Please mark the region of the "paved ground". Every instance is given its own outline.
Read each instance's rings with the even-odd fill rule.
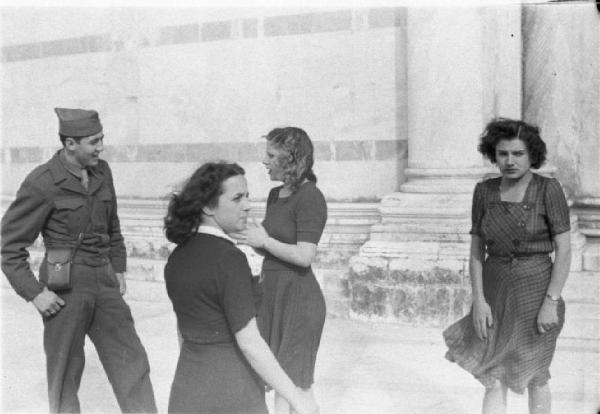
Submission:
[[[315,388],[322,414],[382,413],[448,414],[479,413],[483,389],[479,383],[456,366],[443,359],[445,350],[439,329],[422,328],[328,318],[318,359]],[[32,305],[24,302],[9,289],[0,287],[2,302],[1,322],[2,352],[1,382],[2,400],[0,413],[14,412],[27,413],[47,411],[45,372],[42,345],[42,323]],[[600,407],[600,342],[596,339],[577,339],[567,336],[560,339],[551,371],[554,413],[595,414]],[[166,412],[168,395],[178,353],[174,316],[167,301],[151,302],[130,301],[139,334],[148,352],[152,369],[151,375],[160,412]],[[109,384],[104,374],[94,349],[88,341],[86,352],[87,360],[80,393],[83,411],[90,413],[108,413],[119,412]],[[509,394],[509,413],[527,413],[526,395]]]

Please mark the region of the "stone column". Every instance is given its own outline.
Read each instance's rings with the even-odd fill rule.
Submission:
[[[523,7],[524,47],[524,92],[523,115],[525,120],[539,126],[548,148],[548,162],[556,167],[556,175],[565,189],[572,205],[572,270],[600,270],[600,183],[598,179],[600,168],[600,17],[593,3],[561,5],[528,5]]]
[[[521,117],[521,36],[519,7],[496,8],[407,8],[407,58],[408,156],[407,181],[401,185],[399,191],[383,198],[380,206],[381,222],[372,227],[369,241],[362,246],[360,253],[351,259],[351,312],[354,317],[441,325],[462,315],[470,302],[469,295],[468,263],[470,216],[472,193],[475,183],[486,174],[494,171],[477,152],[478,138],[486,122],[494,116]]]

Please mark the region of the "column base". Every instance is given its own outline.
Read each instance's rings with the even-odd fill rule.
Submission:
[[[348,285],[350,293],[350,314],[352,318],[388,321],[434,326],[444,326],[466,314],[471,305],[471,289],[468,268],[470,249],[471,206],[474,183],[470,183],[470,190],[466,192],[457,187],[454,192],[400,192],[387,195],[380,204],[381,221],[371,227],[370,239],[360,248],[358,255],[351,258]],[[571,219],[571,231],[572,251],[571,271],[580,271],[600,267],[600,242],[598,248],[586,247],[586,239],[579,230],[577,214],[572,214]],[[458,182],[465,187],[467,173],[456,179],[449,177],[446,182]],[[431,183],[439,184],[439,179],[432,179]],[[553,171],[540,171],[547,174]]]
[[[403,194],[410,193],[449,193],[454,194],[459,193],[472,194],[473,189],[477,181],[486,176],[497,174],[496,169],[489,166],[476,168],[406,168],[405,175],[411,179],[401,185],[400,189]]]
[[[469,193],[394,193],[385,197],[380,206],[381,222],[372,226],[370,239],[361,247],[359,254],[351,259],[349,277],[350,301],[350,316],[357,319],[389,321],[432,326],[443,326],[467,313],[470,306],[470,287],[468,269],[470,235],[469,235],[472,184]]]
[[[579,219],[577,215],[571,214],[570,220],[571,228],[570,237],[571,235],[571,262],[570,271],[580,271],[584,270],[584,252],[586,248],[586,238],[581,232],[579,226]]]
[[[361,250],[360,255],[351,258],[349,284],[351,294],[350,313],[352,318],[388,321],[434,326],[443,326],[465,314],[470,306],[470,288],[468,282],[468,245],[464,243],[438,243],[432,242],[410,243],[390,243],[368,242]]]
[[[582,255],[582,270],[596,272],[600,272],[600,197],[586,197],[575,200],[573,211],[578,215],[578,225],[580,233],[584,235],[586,240]]]

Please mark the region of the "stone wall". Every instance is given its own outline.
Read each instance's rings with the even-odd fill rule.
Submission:
[[[242,9],[62,8],[28,9],[2,9],[2,176],[11,178],[3,182],[2,194],[12,194],[28,170],[58,149],[54,106],[96,108],[99,112],[105,128],[107,149],[104,155],[113,167],[117,193],[124,197],[153,198],[164,196],[203,160],[224,159],[239,161],[247,170],[252,197],[264,200],[270,185],[260,161],[265,148],[261,137],[276,125],[297,125],[305,128],[316,144],[316,174],[321,177],[319,184],[329,200],[375,200],[397,189],[402,180],[407,154],[406,120],[402,9]]]
[[[471,301],[468,268],[471,195],[475,182],[496,170],[476,156],[477,136],[491,117],[523,118],[540,127],[549,149],[548,162],[539,173],[555,176],[563,183],[573,212],[571,219],[572,271],[588,270],[599,274],[599,244],[593,244],[597,234],[598,204],[596,197],[581,197],[589,192],[596,193],[597,179],[583,187],[587,174],[598,169],[600,102],[598,98],[600,58],[600,15],[592,3],[567,7],[560,5],[537,5],[522,9],[509,7],[458,10],[449,8],[409,9],[407,15],[409,155],[405,181],[398,192],[387,195],[380,204],[381,222],[372,227],[369,240],[351,260],[350,285],[352,315],[357,318],[443,326],[466,313]],[[577,287],[579,280],[569,281]]]
[[[600,179],[600,89],[600,13],[592,2],[528,5],[523,7],[524,77],[523,118],[539,126],[547,144],[549,161],[556,167],[556,174],[573,203],[573,212],[577,215],[580,229],[587,239],[583,254],[583,268],[600,272]]]
[[[211,159],[237,160],[247,170],[255,218],[263,217],[263,202],[271,185],[260,162],[265,145],[261,137],[273,127],[290,123],[305,128],[315,142],[317,176],[329,203],[329,219],[315,266],[331,314],[359,318],[441,325],[463,314],[469,305],[468,256],[470,205],[473,184],[494,169],[476,153],[477,137],[491,116],[521,117],[540,126],[549,150],[549,170],[564,184],[572,204],[574,268],[600,272],[600,134],[600,12],[590,3],[468,8],[378,8],[258,9],[182,8],[2,9],[2,110],[0,159],[2,194],[11,199],[25,174],[57,150],[55,106],[78,106],[99,109],[105,127],[107,148],[104,155],[113,169],[130,260],[130,279],[140,283],[139,298],[164,299],[161,270],[170,247],[162,235],[163,198],[202,162]],[[255,273],[260,259],[248,252]]]
[[[316,260],[313,266],[315,274],[323,290],[329,316],[348,317],[350,308],[349,271],[348,264],[350,257],[354,256],[367,239],[372,225],[379,221],[378,203],[337,203],[328,204],[329,219],[323,235],[320,241]],[[141,200],[120,198],[119,203],[119,214],[128,257],[127,279],[133,282],[134,288],[128,289],[128,298],[136,300],[157,301],[168,300],[164,286],[163,270],[168,256],[174,247],[165,237],[162,229],[163,221],[167,206],[164,200]],[[37,273],[43,254],[43,246],[40,237],[30,250],[32,269]],[[245,246],[239,246],[247,255],[253,274],[259,275],[262,258]],[[252,202],[251,219],[259,221],[264,217],[264,202]],[[2,215],[14,197],[4,197],[0,201],[0,215]]]

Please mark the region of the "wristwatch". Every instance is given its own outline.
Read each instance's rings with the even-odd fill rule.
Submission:
[[[549,293],[546,293],[545,297],[551,300],[551,301],[558,302],[560,300],[560,296],[554,296]]]

